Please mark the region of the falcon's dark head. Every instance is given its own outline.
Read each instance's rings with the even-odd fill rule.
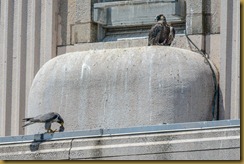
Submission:
[[[164,23],[165,22],[166,24],[166,18],[163,14],[159,14],[161,15],[156,16],[155,20],[158,22],[161,21]]]

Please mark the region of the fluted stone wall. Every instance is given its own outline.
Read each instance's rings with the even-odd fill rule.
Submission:
[[[23,131],[21,127],[22,122],[21,120],[25,115],[26,109],[26,105],[28,101],[28,95],[30,87],[35,75],[41,66],[56,55],[57,7],[57,0],[52,1],[46,0],[39,1],[25,0],[1,0],[0,7],[0,21],[1,19],[0,31],[1,35],[0,40],[0,51],[1,55],[0,60],[0,77],[1,81],[0,88],[0,124],[1,128],[0,133],[1,136],[8,135],[14,135],[23,134]]]

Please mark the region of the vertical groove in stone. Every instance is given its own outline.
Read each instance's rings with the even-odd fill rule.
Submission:
[[[2,35],[2,37],[0,39],[0,52],[2,55],[0,59],[0,78],[3,79],[5,79],[6,73],[6,68],[5,62],[6,54],[4,54],[4,22],[4,6],[6,2],[0,1],[0,20],[0,32]],[[5,93],[5,89],[4,89],[6,84],[5,80],[3,80],[0,84],[0,126],[1,130],[0,131],[0,135],[3,136],[5,135],[5,130],[4,132],[5,126],[5,99],[6,101]]]
[[[13,36],[15,39],[13,43],[13,55],[12,74],[12,108],[11,119],[13,120],[11,126],[11,135],[17,135],[18,127],[19,127],[18,123],[19,123],[17,115],[18,116],[19,114],[19,103],[18,99],[19,95],[19,87],[20,89],[19,82],[19,64],[20,58],[19,53],[20,55],[20,49],[19,45],[21,34],[20,36],[20,31],[21,17],[20,12],[21,0],[13,0],[14,2],[14,11],[13,32]]]
[[[45,7],[46,7],[45,5],[46,1],[44,0],[41,1],[41,5],[40,7],[42,12],[41,13],[41,17],[40,22],[41,20],[40,28],[40,32],[42,37],[40,39],[40,48],[41,46],[40,53],[40,65],[43,65],[45,58],[44,59],[45,53],[46,49],[45,51],[46,46],[45,48],[46,33],[45,22],[46,22],[45,17],[45,11],[46,13]]]
[[[27,38],[26,43],[27,41],[26,50],[26,92],[26,99],[25,104],[28,104],[28,95],[32,80],[34,75],[33,70],[34,70],[32,62],[33,54],[32,56],[33,51],[32,48],[33,50],[32,32],[33,28],[32,27],[32,8],[32,4],[36,2],[37,1],[28,1],[27,10]],[[27,113],[27,109],[26,108],[25,113]]]
[[[27,10],[28,0],[23,0],[22,3],[22,20],[21,37],[22,35],[21,40],[20,47],[21,52],[20,57],[21,57],[20,64],[20,89],[19,94],[20,92],[19,102],[20,106],[19,111],[19,123],[20,127],[19,130],[19,134],[22,135],[24,134],[24,131],[22,127],[22,120],[25,116],[26,102],[26,64],[26,55],[27,49],[26,51],[27,29]]]
[[[15,0],[19,3],[18,8],[18,15],[19,17],[17,21],[18,21],[18,23],[17,27],[19,31],[18,34],[18,43],[17,47],[18,47],[17,51],[18,55],[18,64],[17,62],[18,68],[18,76],[16,77],[18,81],[18,95],[15,96],[19,99],[16,99],[16,103],[18,103],[18,107],[15,112],[19,114],[15,116],[16,118],[16,129],[15,131],[16,135],[20,134],[24,134],[22,127],[21,129],[22,124],[22,120],[25,116],[25,98],[26,92],[25,94],[26,80],[26,45],[27,25],[27,1],[29,0]]]
[[[6,130],[6,135],[11,135],[11,125],[14,120],[11,118],[12,112],[12,84],[13,78],[12,80],[13,64],[13,41],[14,43],[13,30],[14,12],[14,2],[13,0],[9,0],[8,3],[8,17],[7,22],[8,20],[7,45],[7,78],[6,97],[6,127],[5,132]]]
[[[33,39],[35,39],[34,60],[34,73],[35,75],[38,71],[40,67],[40,51],[41,45],[40,47],[41,31],[40,29],[41,25],[41,11],[42,13],[41,6],[41,1],[36,1],[35,16],[35,29],[34,34],[35,38]]]

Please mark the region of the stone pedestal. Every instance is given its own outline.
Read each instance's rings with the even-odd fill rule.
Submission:
[[[211,108],[214,90],[214,85],[211,71],[209,66],[201,55],[187,50],[169,47],[155,46],[149,47],[144,47],[124,48],[101,50],[95,50],[70,53],[59,56],[49,61],[39,71],[34,81],[30,92],[28,108],[28,117],[34,116],[52,111],[56,111],[62,115],[66,123],[65,127],[67,131],[78,130],[108,128],[119,128],[148,125],[154,125],[166,123],[175,123],[212,120]],[[32,134],[40,132],[44,130],[42,125],[37,124],[27,127],[27,134]]]

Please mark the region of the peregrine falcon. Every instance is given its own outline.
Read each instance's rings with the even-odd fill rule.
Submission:
[[[60,115],[60,114],[53,112],[51,112],[46,114],[35,116],[37,117],[24,118],[23,121],[30,121],[23,126],[21,127],[25,127],[32,124],[37,123],[45,123],[45,128],[47,131],[47,133],[53,133],[57,131],[58,130],[52,130],[51,128],[51,124],[54,122],[56,122],[60,124],[61,125],[59,129],[59,133],[60,132],[64,131],[64,125],[63,127],[64,122],[63,118]]]
[[[149,32],[148,39],[148,46],[155,45],[159,45],[170,46],[175,36],[175,30],[172,26],[168,24],[164,15],[163,14],[159,14],[161,15],[156,16],[155,20],[157,21],[157,24],[152,27]]]

